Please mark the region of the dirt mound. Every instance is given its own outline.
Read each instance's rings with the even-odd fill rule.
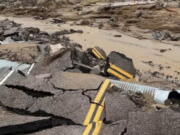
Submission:
[[[0,47],[0,58],[3,59],[7,59],[13,61],[20,61],[26,63],[33,63],[35,59],[38,55],[38,51],[37,46],[36,44],[21,43],[17,44],[19,43],[13,43],[15,44],[10,44],[3,46],[2,44]]]

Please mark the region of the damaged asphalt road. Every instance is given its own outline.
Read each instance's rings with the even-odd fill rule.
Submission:
[[[132,59],[121,53],[113,51],[108,54],[102,49],[98,47],[90,48],[83,50],[81,46],[71,42],[65,37],[60,36],[76,32],[81,33],[81,31],[62,31],[51,34],[45,33],[36,28],[23,28],[19,25],[8,20],[4,20],[1,24],[3,28],[1,34],[3,43],[4,39],[8,37],[15,41],[37,41],[39,46],[36,48],[39,52],[33,58],[32,62],[34,65],[27,75],[24,70],[19,69],[14,71],[10,68],[13,72],[0,87],[0,135],[18,135],[22,134],[37,135],[56,135],[58,134],[67,135],[134,135],[145,134],[150,135],[154,134],[163,135],[167,135],[171,134],[176,135],[180,134],[180,114],[177,108],[179,108],[178,97],[174,100],[174,95],[170,95],[173,99],[169,103],[176,105],[174,110],[171,105],[167,106],[159,106],[148,98],[153,98],[149,95],[134,93],[128,93],[110,83],[110,79],[125,81],[131,81],[136,80],[137,72]],[[52,46],[61,45],[54,54],[50,48]],[[6,76],[0,74],[0,77],[4,79]],[[6,46],[4,43],[0,46]],[[3,26],[7,23],[6,27]]]
[[[85,128],[83,125],[84,118],[85,118],[89,108],[90,104],[93,103],[92,99],[94,99],[98,91],[97,91],[102,84],[103,78],[97,79],[100,76],[94,75],[84,78],[88,74],[65,72],[59,72],[50,76],[46,75],[32,76],[23,77],[24,81],[18,81],[8,80],[4,86],[0,86],[1,91],[0,94],[0,104],[4,109],[10,113],[10,116],[3,116],[4,124],[0,124],[0,130],[2,135],[19,133],[17,134],[25,133],[38,135],[45,134],[55,134],[61,131],[64,135],[68,135],[70,133],[73,135],[81,135]],[[180,128],[177,126],[180,125],[178,120],[180,117],[180,113],[169,109],[152,110],[151,112],[145,112],[142,107],[137,106],[133,100],[129,98],[129,96],[121,90],[116,88],[111,88],[113,89],[108,90],[106,94],[105,110],[102,118],[104,122],[100,135],[123,134],[140,134],[145,132],[149,134],[160,134],[165,135],[170,133],[177,134],[180,132]],[[26,81],[36,79],[34,80],[43,79],[48,76],[48,81],[57,85],[54,87],[48,88],[44,82],[38,81],[34,86],[30,84],[25,83]],[[8,120],[13,119],[18,119],[12,124],[8,124],[4,118],[4,117],[8,117]],[[66,75],[72,78],[72,85],[66,85],[67,80]],[[57,92],[45,95],[44,93],[49,90],[41,90],[46,89],[52,90],[52,88]],[[79,83],[84,81],[87,85],[76,85],[79,79]],[[79,76],[78,77],[77,81],[73,82],[75,76]],[[174,125],[172,129],[168,129],[170,125]],[[64,76],[64,80],[61,80],[62,76]],[[40,86],[35,86],[38,84]],[[46,86],[43,88],[44,84]],[[158,126],[158,130],[156,130]]]
[[[152,103],[142,94],[137,95],[132,93],[127,93],[116,87],[107,88],[104,94],[101,93],[105,86],[104,87],[105,78],[112,78],[117,76],[109,75],[104,71],[108,61],[98,59],[88,51],[83,51],[79,48],[74,48],[70,49],[62,49],[57,54],[50,56],[46,56],[38,63],[37,63],[28,76],[21,71],[14,72],[5,82],[0,88],[1,89],[0,96],[0,105],[7,114],[2,113],[3,122],[0,126],[0,135],[33,134],[38,135],[47,134],[56,134],[60,132],[65,135],[84,135],[88,125],[85,125],[85,118],[88,116],[91,106],[97,106],[92,116],[95,122],[91,128],[92,132],[98,130],[99,122],[102,122],[102,126],[99,130],[99,135],[136,134],[146,133],[151,134],[169,135],[169,133],[178,134],[180,129],[177,125],[180,125],[179,121],[180,115],[178,111],[174,111],[169,108],[155,108],[151,107]],[[114,71],[127,75],[129,74],[126,73],[135,74],[135,69],[133,65],[132,60],[117,52],[113,52],[116,57],[120,57],[125,60],[122,63],[116,62],[112,55],[109,56],[113,57],[109,59],[112,64],[116,65]],[[92,74],[91,71],[95,66],[99,66],[100,73],[96,74]],[[91,67],[88,71],[86,66],[77,66],[74,62],[78,62],[84,65]],[[82,60],[82,56],[91,62],[88,64]],[[102,113],[100,119],[102,121],[96,121],[99,113]],[[96,98],[100,98],[101,103],[95,101]],[[169,129],[169,124],[174,126]],[[16,122],[11,123],[11,119]],[[49,64],[42,65],[47,62]],[[121,66],[121,70],[117,69]],[[104,105],[102,102],[104,99]],[[141,127],[145,127],[142,130]],[[167,127],[165,129],[161,127]]]
[[[14,133],[30,133],[38,135],[45,134],[55,134],[61,131],[65,135],[71,133],[74,135],[81,135],[84,129],[82,125],[74,122],[74,121],[79,122],[80,119],[85,119],[81,116],[86,114],[90,104],[88,98],[84,96],[84,99],[79,91],[75,92],[69,91],[64,94],[59,95],[52,97],[47,97],[43,98],[35,99],[30,98],[30,96],[23,96],[22,92],[17,92],[19,91],[15,89],[11,90],[8,87],[8,91],[6,88],[5,93],[16,92],[8,95],[4,93],[2,95],[10,97],[7,102],[7,98],[1,98],[1,104],[4,99],[4,104],[9,105],[3,107],[7,108],[11,113],[15,113],[22,114],[18,117],[15,117],[19,123],[14,123],[14,125],[18,125],[16,129],[6,132],[8,131],[3,129],[10,129],[14,127],[8,126],[0,125],[0,130],[5,132],[1,134]],[[107,105],[104,117],[105,121],[102,131],[100,135],[104,135],[119,134],[125,133],[129,135],[132,134],[140,134],[145,132],[149,134],[160,134],[165,135],[171,133],[178,135],[179,131],[178,125],[180,124],[178,121],[180,114],[169,109],[157,111],[148,112],[144,112],[141,108],[136,107],[136,106],[125,94],[121,96],[119,92],[114,92],[114,94],[110,93],[105,94],[108,98],[109,94],[114,101],[106,101]],[[57,124],[47,124],[49,120],[48,116],[49,117],[54,117],[56,114],[55,121],[60,122]],[[115,100],[119,104],[110,106],[108,103],[114,103]],[[26,121],[21,122],[21,117],[26,119]],[[170,130],[168,125],[173,125],[173,128]],[[33,126],[36,121],[39,127]],[[60,114],[64,114],[64,118],[60,117],[59,113]],[[94,92],[88,95],[95,95]],[[23,98],[24,99],[29,102],[24,102]],[[126,103],[129,103],[129,105],[125,106]],[[41,124],[42,120],[45,125]],[[16,95],[16,98],[11,96]],[[24,128],[17,128],[19,127],[26,127]],[[17,106],[14,104],[20,104]],[[30,114],[32,116],[26,116]],[[43,131],[37,131],[43,129]],[[16,108],[21,108],[19,110]],[[122,102],[118,102],[118,100]],[[33,125],[32,127],[29,125]],[[53,128],[49,128],[52,126]],[[158,126],[158,130],[156,130]],[[7,118],[10,119],[10,117]]]

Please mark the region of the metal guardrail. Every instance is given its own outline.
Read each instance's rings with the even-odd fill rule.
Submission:
[[[29,75],[35,64],[33,63],[32,65],[19,63],[6,60],[4,60],[0,59],[0,85],[3,85],[8,78],[12,76],[11,75],[15,72],[22,71],[23,73],[23,70],[25,75]]]
[[[148,94],[154,98],[154,102],[155,101],[158,103],[164,104],[166,100],[167,100],[169,96],[172,91],[173,90],[165,90],[158,88],[153,87],[145,85],[143,85],[132,83],[121,81],[114,80],[110,80],[112,84],[121,89],[128,92],[128,91],[133,92],[138,92],[144,94]],[[176,92],[180,94],[180,90],[176,90]]]

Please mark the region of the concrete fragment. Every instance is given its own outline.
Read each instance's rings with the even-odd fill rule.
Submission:
[[[129,58],[123,54],[113,51],[108,55],[109,61],[110,63],[116,65],[117,67],[121,67],[120,68],[134,76],[135,76],[136,72],[136,70],[133,64],[133,63],[132,59]]]
[[[60,43],[55,45],[50,45],[50,51],[51,55],[57,52],[61,49],[64,48]]]
[[[101,84],[104,79],[105,78],[96,75],[90,74],[75,73],[67,72],[59,72],[55,74],[54,74],[51,80],[50,80],[52,84],[54,84],[55,87],[60,89],[69,90],[91,90],[95,89],[94,90],[99,88]]]

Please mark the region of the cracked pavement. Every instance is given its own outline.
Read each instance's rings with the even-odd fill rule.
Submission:
[[[9,113],[1,114],[0,135],[15,134],[30,134],[39,135],[46,134],[54,135],[60,132],[64,135],[72,134],[73,135],[81,135],[85,128],[83,124],[84,119],[88,111],[89,107],[96,95],[98,90],[104,80],[105,79],[96,75],[90,75],[87,78],[87,74],[66,72],[58,72],[55,74],[46,74],[38,76],[32,75],[25,77],[17,73],[21,79],[17,80],[14,79],[8,80],[4,86],[0,86],[1,91],[0,94],[0,105]],[[138,106],[130,99],[128,95],[120,90],[114,90],[112,89],[106,92],[105,108],[103,118],[104,123],[100,135],[115,135],[120,134],[125,135],[136,135],[144,133],[151,134],[167,135],[170,133],[177,135],[180,131],[179,124],[180,126],[180,114],[169,109],[161,110],[157,111],[145,112],[142,108]],[[68,76],[73,84],[68,85]],[[77,85],[77,82],[81,83],[81,85]],[[170,124],[173,128],[169,129]]]

